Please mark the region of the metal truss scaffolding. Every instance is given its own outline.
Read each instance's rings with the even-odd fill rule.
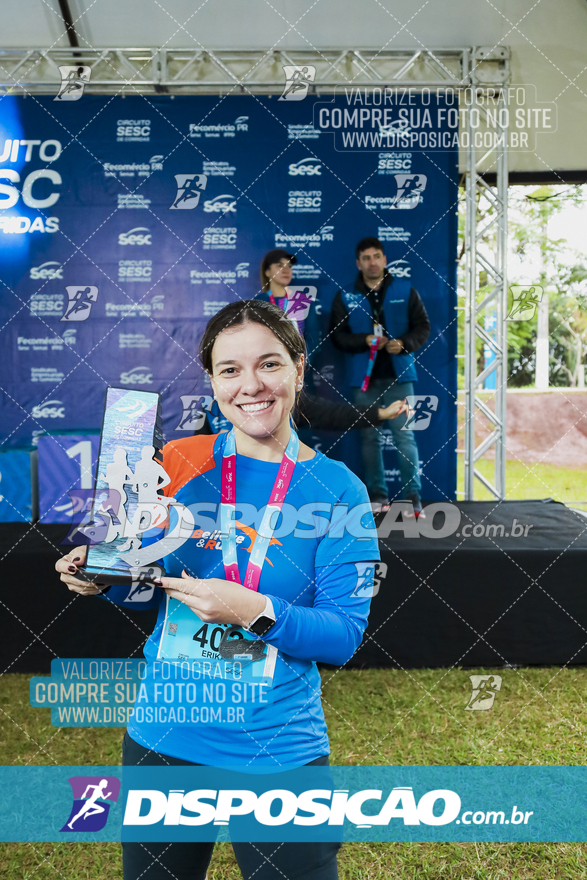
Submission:
[[[506,401],[508,362],[507,335],[507,240],[508,160],[508,120],[506,90],[500,90],[492,95],[473,87],[466,94],[468,101],[466,116],[468,137],[466,175],[465,274],[465,444],[464,481],[465,499],[474,500],[475,477],[498,499],[504,499],[506,488]],[[476,462],[490,450],[494,451],[494,478],[492,483],[476,468]],[[490,422],[491,430],[476,446],[477,412]],[[489,186],[480,173],[481,169],[495,171],[496,186]],[[480,338],[484,354],[483,365],[480,369],[477,343]],[[479,395],[483,386],[490,391],[489,397]]]
[[[88,93],[125,94],[171,93],[178,94],[234,93],[271,94],[282,93],[284,82],[283,65],[313,65],[316,69],[315,82],[309,93],[326,93],[343,84],[364,85],[400,85],[421,88],[452,87],[461,89],[472,83],[499,85],[505,80],[507,51],[502,46],[492,50],[464,48],[444,49],[392,49],[234,50],[132,48],[98,48],[70,47],[55,49],[0,49],[0,90],[14,93],[41,94],[55,93],[61,80],[58,68],[63,65],[88,65],[91,69],[91,80],[84,90]]]
[[[506,316],[507,292],[507,245],[508,125],[506,100],[510,54],[507,46],[466,48],[418,49],[231,50],[134,48],[0,49],[0,94],[57,94],[61,80],[59,66],[84,65],[91,67],[91,81],[85,88],[87,94],[280,94],[285,86],[284,65],[312,65],[317,70],[310,94],[330,94],[343,84],[358,87],[403,87],[415,89],[454,89],[459,95],[462,133],[468,132],[468,146],[461,148],[460,166],[466,168],[465,289],[465,499],[474,499],[475,477],[499,499],[505,498],[505,461],[507,357]],[[478,471],[475,463],[489,450],[495,453],[495,473],[493,483]],[[475,423],[479,412],[493,428],[476,447]],[[479,394],[482,385],[493,387],[494,408]],[[485,365],[478,370],[477,339],[485,346]],[[482,175],[486,170],[496,174],[496,186],[489,186]],[[477,295],[482,272],[484,295]]]

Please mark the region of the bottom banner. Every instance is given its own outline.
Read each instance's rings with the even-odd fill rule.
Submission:
[[[587,767],[389,767],[308,766],[292,771],[262,775],[202,766],[149,767],[113,767],[0,767],[0,840],[24,842],[68,841],[242,841],[449,842],[587,842]]]

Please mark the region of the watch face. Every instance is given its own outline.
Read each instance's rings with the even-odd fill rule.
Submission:
[[[250,626],[249,631],[253,633],[258,636],[262,636],[275,624],[275,620],[267,616],[261,616]]]

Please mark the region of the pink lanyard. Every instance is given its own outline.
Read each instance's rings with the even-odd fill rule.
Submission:
[[[378,345],[379,337],[375,337],[370,346],[369,355],[369,359],[365,376],[360,390],[365,393],[368,389],[372,372],[378,349]]]
[[[299,451],[299,439],[293,428],[278,471],[260,527],[251,550],[243,584],[246,588],[257,591],[265,558],[274,530],[292,478]],[[221,485],[221,520],[222,554],[226,580],[236,583],[241,583],[238,565],[234,518],[236,507],[235,489],[236,485],[236,449],[234,428],[227,435],[223,451]]]
[[[370,345],[369,354],[369,359],[366,372],[361,389],[362,392],[366,392],[369,386],[374,364],[378,351],[378,345],[379,339],[383,334],[383,329],[381,324],[374,324],[374,331],[375,337]]]

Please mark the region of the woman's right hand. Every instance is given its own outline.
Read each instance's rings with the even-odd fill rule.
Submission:
[[[75,577],[79,567],[83,565],[86,557],[87,547],[85,545],[75,548],[68,554],[59,559],[55,565],[56,571],[60,573],[60,580],[67,585],[69,590],[84,595],[96,595],[102,592],[103,587],[99,587],[93,584]]]

